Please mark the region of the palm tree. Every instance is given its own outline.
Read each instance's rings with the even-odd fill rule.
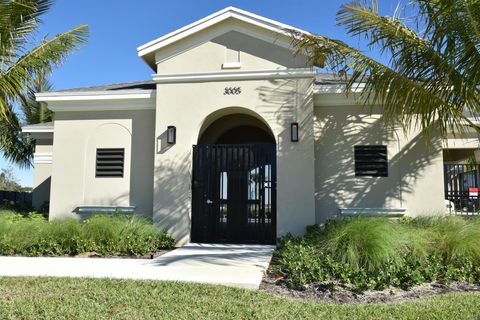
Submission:
[[[0,148],[3,152],[4,157],[21,166],[30,166],[33,149],[32,142],[29,137],[23,136],[21,132],[19,117],[15,112],[15,107],[21,99],[22,94],[35,87],[35,82],[39,75],[47,75],[51,72],[53,67],[57,66],[63,62],[68,54],[85,42],[88,35],[88,26],[80,25],[64,33],[59,34],[50,39],[44,38],[35,46],[34,35],[41,23],[40,17],[49,10],[52,5],[52,0],[0,0]]]
[[[40,123],[49,122],[53,120],[53,112],[47,108],[47,104],[43,102],[37,102],[36,99],[35,94],[39,92],[44,92],[52,90],[52,84],[45,75],[39,73],[33,80],[30,86],[23,92],[19,98],[20,102],[20,106],[22,121],[25,124],[35,124]]]
[[[480,132],[477,122],[480,114],[479,90],[480,80],[480,0],[412,0],[411,7],[407,7],[413,14],[411,19],[402,18],[399,13],[392,16],[383,16],[378,13],[378,1],[356,1],[343,5],[337,15],[338,25],[345,27],[349,35],[365,39],[368,51],[378,49],[389,62],[385,64],[373,59],[360,50],[352,47],[341,41],[318,35],[300,33],[292,31],[293,42],[299,52],[305,52],[317,66],[329,68],[346,81],[346,93],[362,89],[360,100],[367,105],[380,104],[384,109],[384,120],[390,125],[401,125],[405,131],[418,126],[427,138],[433,128],[439,128],[442,137],[446,138],[448,133],[455,135],[466,133],[466,125]]]

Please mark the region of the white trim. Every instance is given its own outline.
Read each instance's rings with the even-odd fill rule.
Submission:
[[[242,67],[242,63],[240,62],[226,62],[222,64],[222,69],[240,69]]]
[[[442,149],[476,149],[480,148],[480,141],[478,137],[458,137],[456,138],[451,138],[443,139],[442,142]]]
[[[335,106],[346,106],[365,105],[361,98],[360,100],[360,95],[365,87],[365,83],[353,83],[351,90],[347,93],[347,86],[344,84],[319,84],[315,85],[314,92],[314,106],[319,107],[328,106],[326,107]]]
[[[52,153],[34,153],[33,157],[34,159],[34,164],[51,164],[53,160],[53,158]]]
[[[361,106],[364,104],[362,100],[357,98],[357,94],[349,94],[348,96],[344,93],[339,93],[321,94],[315,93],[313,98],[315,107],[322,107],[345,106]]]
[[[63,111],[105,111],[128,110],[154,110],[156,105],[156,90],[118,90],[116,91],[94,91],[84,92],[78,91],[52,92],[40,93],[36,94],[36,101],[48,102],[48,108],[54,112]]]
[[[34,127],[30,128],[28,127],[24,127],[22,128],[22,132],[27,133],[52,133],[54,132],[54,128],[53,126],[51,127]]]
[[[401,217],[405,215],[408,209],[404,208],[358,208],[339,208],[340,214],[346,216],[376,216],[397,217]]]
[[[155,90],[114,90],[110,91],[88,91],[84,92],[80,91],[52,92],[39,93],[35,94],[37,102],[67,101],[88,101],[111,100],[145,99],[151,99],[155,97]]]
[[[76,100],[60,101],[52,101],[48,103],[48,108],[54,112],[75,111],[124,111],[147,110],[155,110],[156,103],[156,99],[150,98],[152,99],[140,99],[118,100],[108,100],[80,101]]]
[[[202,73],[184,74],[160,75],[154,74],[152,79],[158,83],[174,83],[197,82],[225,81],[240,80],[256,80],[273,79],[304,78],[313,78],[315,75],[315,71],[311,68],[300,68],[298,69],[266,70],[256,71],[247,71],[225,72]]]
[[[137,48],[138,54],[141,57],[151,53],[198,32],[218,23],[226,20],[232,18],[251,24],[258,27],[272,31],[279,34],[288,35],[288,31],[285,29],[290,29],[307,34],[309,33],[300,29],[252,13],[231,6],[214,13],[206,17],[161,37],[147,43]]]

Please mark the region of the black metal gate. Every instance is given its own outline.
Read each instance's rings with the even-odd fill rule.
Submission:
[[[275,145],[268,144],[220,145],[199,145],[193,146],[192,208],[192,241],[207,243],[275,243],[276,239],[276,164]]]
[[[479,179],[479,170],[480,166],[475,164],[444,164],[444,181],[445,199],[449,201],[449,211],[453,214],[478,213],[480,209],[479,196],[478,197]]]

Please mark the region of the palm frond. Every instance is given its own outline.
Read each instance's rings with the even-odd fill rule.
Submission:
[[[1,70],[4,70],[10,66],[21,52],[23,52],[28,43],[29,37],[38,27],[40,23],[40,16],[49,10],[52,4],[52,0],[0,0],[0,48]]]
[[[445,52],[446,41],[436,41],[420,36],[418,32],[409,27],[398,17],[379,16],[377,6],[356,1],[341,7],[337,17],[340,25],[345,26],[351,35],[365,37],[369,49],[379,48],[382,53],[386,53],[390,60],[388,65],[384,65],[342,42],[317,35],[308,35],[291,32],[298,52],[305,52],[311,59],[313,63],[320,62],[320,67],[327,67],[335,71],[340,75],[351,74],[345,80],[347,93],[361,83],[362,87],[362,99],[365,104],[378,104],[384,107],[384,120],[390,125],[399,125],[406,130],[419,125],[427,138],[433,128],[439,127],[441,135],[445,138],[449,133],[462,134],[466,131],[465,124],[471,125],[480,132],[472,120],[478,120],[480,112],[479,93],[476,82],[472,81],[472,77],[465,76],[466,70],[462,67],[450,52]],[[432,6],[421,10],[432,10]],[[426,34],[432,35],[431,28]]]
[[[45,75],[41,74],[36,76],[34,80],[22,93],[19,100],[20,102],[20,107],[22,115],[22,122],[26,124],[34,124],[52,121],[53,119],[53,112],[48,109],[46,103],[36,101],[35,93],[50,91],[52,89],[52,85]]]
[[[45,110],[44,106],[35,102],[33,98],[34,91],[40,90],[38,81],[40,77],[46,76],[51,72],[53,67],[60,65],[71,52],[86,41],[88,34],[88,29],[87,25],[81,25],[67,32],[58,35],[50,39],[43,39],[39,45],[35,46],[34,36],[41,22],[41,16],[50,9],[53,0],[0,0],[0,148],[6,158],[22,166],[27,166],[31,164],[33,144],[28,136],[22,135],[21,130],[19,116],[15,114],[13,106],[19,102],[23,111],[23,116],[27,123],[46,121],[51,117],[51,113]]]
[[[437,49],[441,50],[444,56],[455,63],[457,69],[465,71],[464,77],[473,83],[478,83],[480,79],[480,0],[417,0],[420,10],[420,17],[425,17],[425,25],[426,27],[425,36],[429,38]]]
[[[32,164],[34,148],[34,142],[30,136],[22,134],[19,120],[16,114],[12,111],[8,113],[9,119],[5,121],[0,121],[0,148],[5,159],[21,167],[26,168],[31,166]]]
[[[77,48],[79,44],[85,43],[89,28],[85,25],[81,25],[65,33],[60,34],[51,39],[42,41],[40,45],[31,50],[21,57],[10,67],[0,75],[0,89],[2,93],[0,95],[0,115],[6,116],[10,109],[8,108],[10,101],[19,97],[25,86],[33,80],[35,75],[41,73],[48,74],[54,66],[60,65],[71,51]]]

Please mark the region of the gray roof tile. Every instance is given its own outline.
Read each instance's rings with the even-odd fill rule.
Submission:
[[[128,90],[156,90],[156,85],[155,81],[151,80],[144,80],[146,81],[141,81],[109,84],[92,86],[73,88],[58,90],[50,91],[53,92],[82,92],[105,91]],[[332,73],[316,73],[315,85],[319,86],[323,85],[332,84],[340,84],[345,82],[345,80]]]
[[[123,83],[107,84],[103,85],[91,86],[58,90],[50,91],[53,92],[78,92],[101,91],[105,91],[128,90],[156,90],[156,83],[152,80],[146,80],[144,81],[131,82]]]
[[[344,78],[339,77],[337,74],[331,73],[317,73],[316,75],[315,84],[318,85],[337,84],[341,84],[346,82]],[[347,74],[347,78],[349,77]]]

